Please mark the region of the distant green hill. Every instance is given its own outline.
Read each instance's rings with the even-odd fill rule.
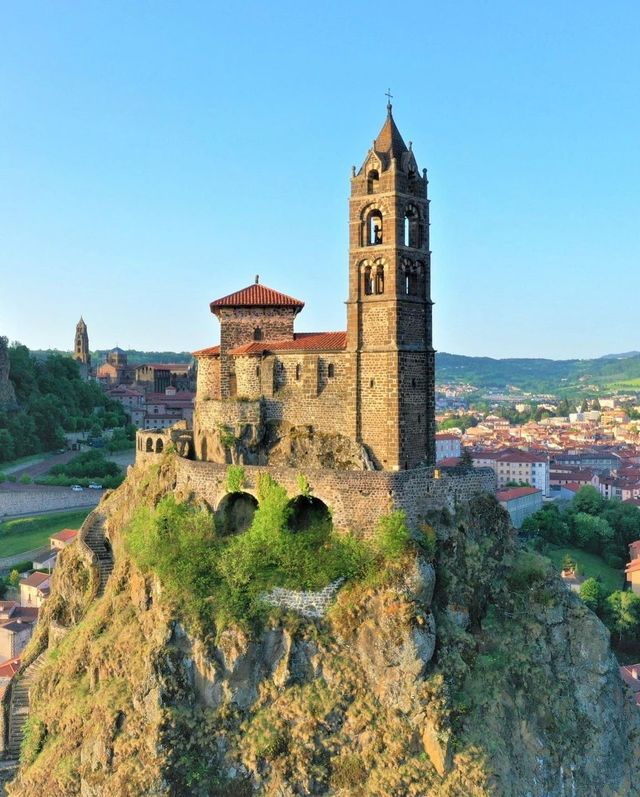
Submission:
[[[588,386],[597,385],[603,390],[640,391],[640,355],[636,353],[588,360],[559,360],[524,358],[495,359],[487,357],[470,357],[439,352],[436,357],[436,378],[438,383],[469,383],[480,388],[504,389],[513,386],[528,392],[552,393],[561,392],[590,392]]]

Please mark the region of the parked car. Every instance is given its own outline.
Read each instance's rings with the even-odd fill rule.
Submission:
[[[91,483],[87,486],[91,489],[102,489],[102,485],[98,483]]]
[[[83,491],[84,488],[80,485],[76,484],[71,486],[71,490],[74,491]]]

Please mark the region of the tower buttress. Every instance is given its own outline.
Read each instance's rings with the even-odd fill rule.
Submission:
[[[348,322],[347,347],[351,354],[355,401],[354,436],[368,447],[377,465],[386,470],[401,470],[435,462],[435,355],[432,345],[432,304],[430,296],[429,206],[426,170],[420,175],[411,144],[407,147],[395,123],[389,102],[385,122],[359,170],[351,179]]]

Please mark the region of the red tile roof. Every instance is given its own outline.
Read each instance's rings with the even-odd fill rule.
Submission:
[[[456,440],[460,441],[461,440],[460,436],[452,433],[443,432],[439,432],[435,434],[436,440]]]
[[[506,502],[529,495],[536,493],[541,493],[541,490],[531,487],[519,487],[498,492],[496,496],[500,502]]]
[[[50,575],[45,573],[35,572],[29,576],[21,580],[19,584],[27,586],[36,587],[42,589],[46,589],[49,585]]]
[[[570,482],[559,486],[564,489],[577,493],[585,485],[578,483],[574,482]]]
[[[4,662],[0,666],[0,677],[6,677],[11,678],[19,670],[20,664],[20,658],[19,656]]]
[[[230,355],[245,355],[262,353],[266,351],[337,351],[346,349],[346,331],[334,332],[296,333],[292,339],[269,341],[256,341],[241,345],[229,351]]]
[[[258,283],[254,283],[246,288],[210,302],[210,307],[213,313],[218,307],[251,307],[280,306],[297,307],[300,311],[304,306],[304,302],[274,290]]]
[[[50,539],[54,539],[63,542],[69,542],[74,539],[78,535],[78,530],[64,529],[59,532],[55,534],[51,535]]]
[[[215,346],[192,352],[194,357],[220,356],[220,344]]]
[[[436,463],[436,468],[443,468],[456,467],[460,465],[461,461],[461,457],[449,457],[441,460]]]

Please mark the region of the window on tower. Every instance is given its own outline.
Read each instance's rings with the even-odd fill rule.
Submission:
[[[372,270],[370,265],[367,265],[364,270],[364,276],[363,274],[364,282],[364,291],[365,295],[370,295],[373,293],[373,289]]]
[[[415,248],[419,248],[421,244],[420,239],[420,218],[416,207],[410,204],[405,211],[404,224],[404,246]]]
[[[365,245],[370,246],[375,245],[379,245],[383,243],[383,226],[382,213],[378,210],[373,210],[367,215],[366,234]]]
[[[370,195],[375,192],[376,184],[379,179],[379,175],[378,170],[372,169],[368,172],[367,179],[367,191]]]
[[[384,294],[384,266],[381,264],[379,264],[376,269],[375,290],[375,294]]]
[[[254,330],[253,335],[253,340],[255,341],[259,341],[263,339],[263,332],[261,328],[257,326]]]

